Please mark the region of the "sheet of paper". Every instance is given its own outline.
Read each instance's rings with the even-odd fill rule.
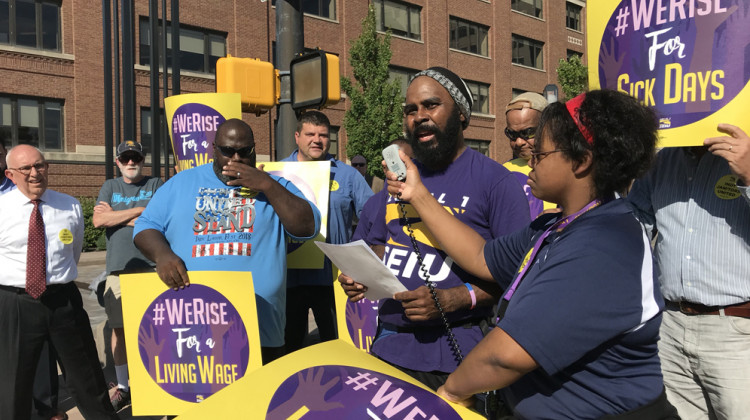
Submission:
[[[362,240],[346,244],[337,245],[320,242],[314,242],[341,271],[351,277],[355,281],[368,287],[365,293],[366,298],[374,301],[384,298],[390,298],[395,293],[407,290],[404,286],[382,262],[366,243]]]

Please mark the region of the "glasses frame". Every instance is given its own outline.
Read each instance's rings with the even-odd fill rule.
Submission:
[[[514,141],[518,138],[520,138],[526,141],[530,140],[535,138],[536,130],[537,132],[537,127],[529,127],[525,129],[518,131],[512,130],[506,127],[504,131],[505,135],[509,140]]]
[[[219,151],[220,154],[225,157],[230,158],[237,154],[238,154],[240,158],[248,158],[252,157],[255,151],[255,145],[251,146],[244,147],[239,149],[226,146],[218,146],[214,143],[214,148]],[[232,154],[227,154],[230,150]]]
[[[39,173],[43,173],[47,171],[48,167],[47,161],[42,163],[35,163],[34,165],[30,165],[17,168],[8,168],[8,169],[16,171],[20,173],[25,176],[31,175],[31,170],[34,169]]]
[[[117,160],[122,164],[128,164],[131,160],[135,163],[137,164],[143,162],[145,159],[145,157],[136,153],[133,154],[135,155],[130,155],[130,158],[126,161],[122,161],[123,157],[125,157],[125,153],[117,158]]]
[[[553,153],[562,152],[566,152],[569,150],[567,149],[554,149],[554,150],[542,152],[530,152],[531,156],[529,162],[532,165],[536,165],[542,160],[549,155]]]

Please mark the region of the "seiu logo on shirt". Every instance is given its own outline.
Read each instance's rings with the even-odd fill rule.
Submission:
[[[119,193],[114,193],[112,197],[112,203],[115,204],[124,203],[129,204],[133,202],[136,202],[144,200],[150,200],[153,194],[153,191],[140,191],[137,196],[125,197]]]

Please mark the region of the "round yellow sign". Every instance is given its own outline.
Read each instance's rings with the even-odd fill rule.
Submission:
[[[339,185],[337,181],[333,180],[331,180],[330,185],[330,190],[331,192],[336,191],[339,189]]]
[[[737,181],[737,177],[734,175],[725,175],[719,179],[715,185],[714,190],[715,193],[718,198],[726,200],[730,200],[738,198],[741,194],[740,190],[736,186]]]
[[[67,245],[72,243],[74,238],[72,233],[69,229],[65,228],[59,232],[59,238],[61,242]]]

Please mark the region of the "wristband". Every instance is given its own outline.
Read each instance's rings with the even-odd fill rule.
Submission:
[[[477,300],[475,292],[472,287],[470,283],[464,283],[464,284],[468,290],[471,298],[471,305],[470,309],[474,309],[476,306]]]

